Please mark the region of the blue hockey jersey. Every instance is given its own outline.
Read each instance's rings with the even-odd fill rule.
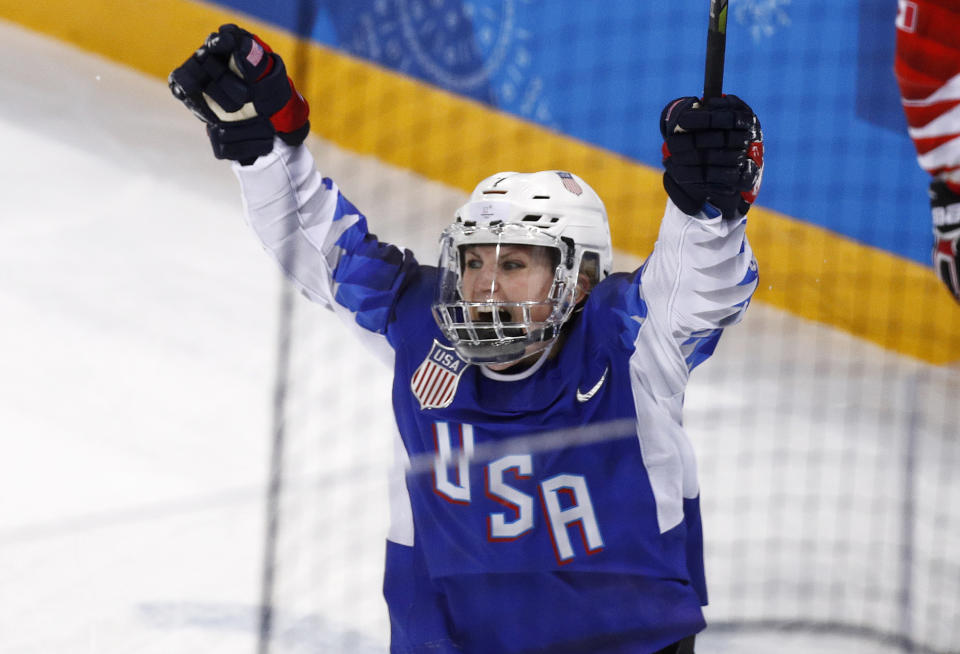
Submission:
[[[278,141],[273,152],[247,167],[234,166],[242,187],[246,218],[266,248],[305,295],[348,317],[394,365],[393,405],[408,471],[389,536],[393,546],[416,549],[417,566],[442,599],[452,651],[562,651],[552,642],[582,643],[569,651],[598,651],[589,638],[632,632],[633,652],[653,651],[703,628],[700,605],[706,603],[697,475],[692,448],[682,426],[683,393],[691,370],[711,355],[724,327],[739,321],[757,284],[756,264],[745,235],[745,218],[733,221],[686,216],[668,202],[655,250],[638,271],[614,274],[599,284],[567,325],[559,351],[520,374],[503,374],[463,362],[434,322],[430,309],[435,293],[437,268],[419,264],[411,253],[380,242],[367,231],[366,220],[329,179],[321,177],[306,147],[291,148]],[[556,579],[563,579],[573,598],[549,620]],[[394,643],[393,651],[418,651],[416,646]]]

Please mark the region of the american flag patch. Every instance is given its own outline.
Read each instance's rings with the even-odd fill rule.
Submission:
[[[264,54],[264,50],[257,41],[252,41],[251,45],[251,49],[246,58],[251,65],[255,67],[259,64],[262,59]]]
[[[572,193],[578,196],[582,194],[582,189],[575,179],[573,177],[571,173],[567,172],[557,172],[558,176],[560,177],[565,188]]]
[[[451,404],[455,395],[461,375],[466,368],[468,364],[460,359],[453,348],[445,346],[434,340],[430,352],[414,373],[411,379],[411,391],[420,403],[421,410],[427,409],[444,408]]]

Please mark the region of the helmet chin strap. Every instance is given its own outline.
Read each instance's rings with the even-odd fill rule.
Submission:
[[[510,367],[504,372],[499,372],[490,368],[488,364],[479,364],[481,374],[488,378],[499,381],[519,381],[527,378],[536,373],[548,359],[553,348],[557,341],[556,337],[541,350],[526,355],[515,362],[511,363],[511,368],[524,360],[539,354],[539,358],[532,364],[519,372],[513,373],[509,373]]]

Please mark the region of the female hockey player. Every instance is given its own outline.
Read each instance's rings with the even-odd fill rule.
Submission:
[[[759,187],[763,157],[759,124],[750,107],[732,95],[702,103],[691,97],[673,101],[663,111],[665,185],[669,198],[656,247],[643,266],[631,274],[611,274],[612,252],[605,207],[591,186],[566,171],[502,172],[481,181],[442,236],[439,266],[420,266],[410,253],[379,242],[368,232],[364,216],[318,171],[303,141],[308,129],[306,104],[290,83],[280,58],[251,34],[231,25],[222,27],[169,78],[173,93],[204,120],[216,157],[233,160],[250,226],[290,279],[307,297],[336,310],[390,353],[394,371],[393,401],[399,435],[410,460],[434,460],[433,474],[407,474],[387,546],[384,592],[391,618],[391,652],[504,654],[526,652],[611,654],[692,653],[694,637],[705,625],[701,608],[706,602],[697,478],[693,452],[680,422],[684,389],[691,370],[712,353],[722,329],[740,320],[757,282],[756,265],[745,235],[745,215]],[[607,431],[607,438],[581,438],[585,425]]]

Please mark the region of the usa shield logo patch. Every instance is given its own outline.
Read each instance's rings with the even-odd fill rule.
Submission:
[[[430,352],[414,373],[411,379],[411,391],[420,403],[421,410],[428,409],[445,408],[451,404],[455,395],[462,374],[468,364],[460,359],[453,348],[445,346],[434,340]]]

